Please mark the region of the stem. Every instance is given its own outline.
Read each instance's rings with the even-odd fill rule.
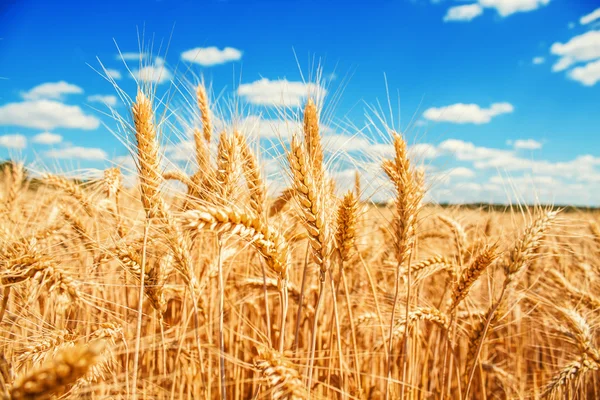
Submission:
[[[485,326],[480,338],[476,353],[473,361],[473,365],[469,372],[467,385],[464,398],[467,399],[469,394],[475,370],[476,370],[477,362],[478,359],[483,346],[484,340],[492,322],[492,318],[494,314],[499,306],[505,293],[506,285],[504,285],[500,297],[497,302],[493,306],[487,316]]]
[[[132,383],[132,400],[137,400],[137,384],[138,372],[139,354],[141,342],[142,315],[142,311],[144,296],[145,270],[146,264],[146,256],[148,233],[151,220],[147,220],[144,229],[144,233],[142,253],[141,267],[140,287],[138,301],[138,314],[136,330],[135,350],[134,357],[134,367]]]
[[[299,331],[301,321],[301,317],[303,305],[303,301],[305,285],[307,276],[308,264],[310,244],[307,243],[303,273],[299,298],[298,303],[299,301],[298,308],[296,319],[295,334],[294,338],[293,347],[294,355],[297,351]]]
[[[356,252],[364,268],[368,278],[375,304],[378,319],[380,331],[382,337],[382,341],[384,345],[384,352],[387,360],[389,356],[388,351],[388,343],[385,338],[385,334],[383,324],[383,320],[379,303],[374,282],[368,266],[362,257],[355,245]]]
[[[412,258],[412,251],[409,256],[408,262],[407,287],[407,302],[405,314],[405,321],[408,321],[405,325],[405,331],[402,342],[403,352],[402,351],[403,369],[403,382],[406,382],[406,370],[408,362],[407,357],[408,351],[409,317],[410,306],[412,290],[412,276],[410,267]],[[404,396],[404,390],[407,386],[403,384],[402,393],[402,399]],[[390,341],[391,337],[392,331],[390,331]]]
[[[220,237],[217,239],[218,243],[218,278],[219,300],[219,342],[220,354],[219,358],[220,372],[221,400],[227,400],[225,381],[226,382],[225,376],[224,339],[224,285],[223,278],[222,255],[222,242]]]
[[[5,313],[7,308],[11,287],[7,285],[4,289],[4,291],[1,305],[0,306],[0,322],[2,322]]]
[[[261,263],[263,278],[263,292],[265,308],[265,315],[267,330],[267,335],[269,342],[270,346],[272,347],[271,328],[270,316],[268,296],[267,288],[266,283],[266,273],[265,269],[264,264],[261,259]]]
[[[283,280],[280,283],[281,288],[279,293],[280,297],[280,302],[282,310],[281,315],[280,327],[279,350],[280,353],[283,353],[284,349],[285,339],[285,327],[287,315],[288,305],[288,298],[287,281]]]
[[[311,344],[309,361],[308,378],[308,397],[310,397],[310,393],[312,384],[312,380],[314,361],[316,346],[316,333],[318,322],[318,316],[321,303],[325,287],[325,275],[323,274],[320,279],[319,288],[319,293],[317,301],[315,308],[315,312],[312,329],[311,340]]]
[[[331,270],[329,270],[333,301],[334,317],[336,330],[337,342],[339,357],[340,368],[340,372],[342,391],[342,399],[346,398],[345,382],[346,382],[344,370],[343,354],[341,340],[341,334],[339,320],[337,305],[337,299],[335,286]]]
[[[353,346],[353,357],[354,359],[356,380],[359,393],[362,393],[360,377],[360,371],[359,369],[360,365],[358,361],[358,348],[355,329],[354,320],[350,298],[349,287],[348,289],[347,281],[343,267],[343,261],[340,261],[342,283],[343,285],[346,298],[346,302],[348,314],[350,322],[352,342]]]

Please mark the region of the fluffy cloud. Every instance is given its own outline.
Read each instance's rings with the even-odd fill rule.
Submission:
[[[238,94],[246,98],[249,102],[261,105],[284,106],[299,106],[308,95],[319,98],[326,93],[325,89],[316,84],[299,82],[291,82],[285,79],[272,81],[266,78],[259,79],[261,80],[246,84],[241,84],[238,89]]]
[[[567,74],[570,78],[579,82],[586,86],[592,86],[600,81],[600,59],[588,63],[583,66],[578,67],[574,68]]]
[[[596,9],[590,13],[581,17],[580,20],[580,24],[582,25],[586,25],[591,23],[599,19],[600,19],[600,8]]]
[[[76,147],[68,147],[60,149],[56,149],[48,151],[45,154],[46,156],[59,159],[73,159],[96,160],[103,160],[107,159],[108,155],[104,150],[97,148],[89,148],[74,146]]]
[[[548,4],[551,0],[477,0],[479,1],[469,4],[457,6],[449,8],[444,18],[444,21],[470,21],[482,14],[484,8],[490,8],[495,9],[500,16],[506,17],[515,13],[532,11],[540,7]]]
[[[186,61],[202,65],[203,66],[212,66],[229,62],[240,60],[242,56],[242,52],[240,50],[230,47],[226,47],[221,50],[215,46],[203,48],[199,47],[185,51],[181,54],[181,58]]]
[[[107,75],[109,77],[115,80],[118,80],[122,78],[121,72],[115,69],[106,69],[105,72]]]
[[[459,103],[448,106],[437,108],[433,107],[428,109],[423,113],[423,117],[429,120],[441,122],[462,123],[469,123],[480,124],[489,123],[493,117],[506,113],[510,113],[514,111],[514,107],[509,103],[494,103],[488,108],[482,108],[476,104],[469,104]]]
[[[333,134],[323,136],[323,146],[326,150],[334,152],[349,152],[364,151],[370,147],[371,143],[364,136],[356,135]]]
[[[32,140],[35,143],[47,145],[57,144],[62,142],[62,136],[58,134],[56,134],[49,132],[43,132],[34,136]]]
[[[52,82],[41,84],[21,94],[23,98],[27,100],[50,99],[61,99],[64,95],[71,94],[79,94],[83,93],[83,89],[76,85],[68,83],[64,81],[57,82]]]
[[[438,145],[438,151],[443,154],[448,154],[452,155],[457,159],[461,161],[473,161],[489,159],[494,159],[508,157],[513,153],[507,150],[495,149],[477,146],[472,143],[456,139],[447,139]]]
[[[592,30],[572,38],[566,43],[557,42],[552,45],[550,51],[554,55],[562,57],[553,65],[552,70],[555,72],[563,71],[570,67],[576,63],[594,60],[600,57],[600,31],[596,31]]]
[[[500,16],[505,17],[515,13],[532,11],[542,6],[549,4],[550,0],[479,0],[480,5],[486,8],[493,8],[497,11]]]
[[[541,149],[543,144],[539,142],[532,139],[518,139],[513,142],[509,140],[508,144],[513,146],[516,149],[530,150],[534,150]]]
[[[20,134],[11,134],[7,135],[0,135],[0,146],[7,148],[14,149],[24,149],[27,145],[27,141],[26,137]]]
[[[419,160],[431,159],[436,158],[439,154],[439,150],[434,146],[430,144],[424,143],[419,143],[413,145],[409,147],[409,157]]]
[[[470,21],[479,16],[484,12],[482,8],[479,4],[475,3],[474,4],[470,4],[452,7],[448,9],[446,14],[443,19],[445,22],[452,21]]]
[[[113,95],[93,95],[87,97],[87,101],[90,102],[95,102],[105,104],[109,106],[114,107],[117,103],[117,97]]]
[[[48,100],[37,100],[33,101],[29,101],[10,103],[0,106],[0,125],[10,125],[49,130],[61,127],[66,128],[76,128],[89,130],[98,128],[100,122],[98,119],[90,115],[85,114],[80,107],[68,105],[56,101]]]
[[[534,57],[532,61],[532,63],[536,65],[543,64],[545,62],[545,58],[543,57]]]
[[[446,172],[446,176],[450,178],[472,178],[476,176],[475,172],[471,169],[464,167],[456,167]]]
[[[158,84],[170,81],[172,78],[170,71],[162,63],[157,63],[140,68],[133,71],[134,77],[139,80],[145,82],[156,83]]]

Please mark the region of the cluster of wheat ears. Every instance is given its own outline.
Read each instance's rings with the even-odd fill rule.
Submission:
[[[87,398],[92,399],[172,399],[437,398],[599,398],[600,358],[595,331],[600,303],[600,233],[592,214],[579,213],[573,217],[550,208],[532,207],[502,213],[425,205],[424,173],[409,159],[403,135],[389,131],[395,155],[379,164],[396,193],[386,207],[377,207],[362,195],[358,173],[354,189],[340,195],[328,170],[321,137],[320,108],[309,97],[302,110],[303,130],[295,132],[285,150],[285,168],[290,186],[276,198],[269,197],[256,146],[236,128],[215,135],[206,88],[201,84],[196,89],[195,173],[161,168],[160,129],[152,96],[141,88],[131,106],[130,136],[134,144],[137,185],[128,188],[118,167],[105,170],[103,178],[83,183],[52,173],[29,179],[22,164],[12,163],[5,168],[0,230],[0,279],[3,291],[0,310],[0,393],[5,399]],[[186,187],[185,194],[169,189],[166,180],[178,180]]]

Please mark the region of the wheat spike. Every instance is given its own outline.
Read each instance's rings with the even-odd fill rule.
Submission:
[[[61,351],[51,360],[43,364],[42,366],[31,371],[25,375],[18,377],[10,390],[11,399],[16,400],[38,400],[49,399],[53,396],[63,394],[89,371],[91,367],[99,361],[99,357],[104,345],[104,341],[95,341],[85,345],[78,345],[72,348],[68,348]]]
[[[270,391],[270,397],[273,399],[288,399],[293,400],[308,399],[308,395],[305,390],[299,373],[296,367],[280,353],[273,349],[267,348],[262,348],[258,353],[254,360],[254,365],[260,372],[262,377]]]
[[[344,196],[337,210],[337,229],[335,235],[337,247],[343,261],[347,261],[350,257],[356,235],[357,213],[357,202],[354,194],[352,191],[348,191]]]
[[[183,226],[189,229],[200,230],[204,228],[210,229],[220,233],[227,233],[238,236],[245,240],[248,240],[265,259],[274,272],[278,273],[283,279],[287,279],[288,269],[288,246],[283,237],[276,229],[264,223],[257,217],[249,213],[238,210],[231,207],[202,207],[198,209],[185,212],[181,217]]]

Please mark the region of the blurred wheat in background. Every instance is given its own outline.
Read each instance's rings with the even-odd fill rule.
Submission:
[[[354,189],[345,192],[335,187],[321,134],[322,100],[309,97],[297,119],[299,128],[282,150],[280,175],[287,177],[287,188],[271,197],[261,161],[261,149],[249,134],[233,125],[217,132],[213,124],[209,90],[199,84],[192,99],[195,154],[189,155],[193,171],[164,167],[160,137],[170,118],[186,119],[186,113],[157,112],[152,90],[142,86],[120,121],[130,143],[137,170],[136,184],[125,186],[120,168],[107,169],[102,178],[83,182],[52,174],[32,178],[22,163],[6,162],[3,166],[0,279],[2,285],[0,382],[5,399],[85,398],[90,399],[306,399],[404,399],[599,398],[598,310],[600,306],[600,232],[595,214],[544,207],[470,208],[436,206],[426,202],[427,180],[418,161],[410,159],[405,136],[390,129],[385,131],[394,153],[377,164],[394,196],[387,205],[376,204],[362,187],[358,170]],[[177,191],[168,181],[180,181]]]

